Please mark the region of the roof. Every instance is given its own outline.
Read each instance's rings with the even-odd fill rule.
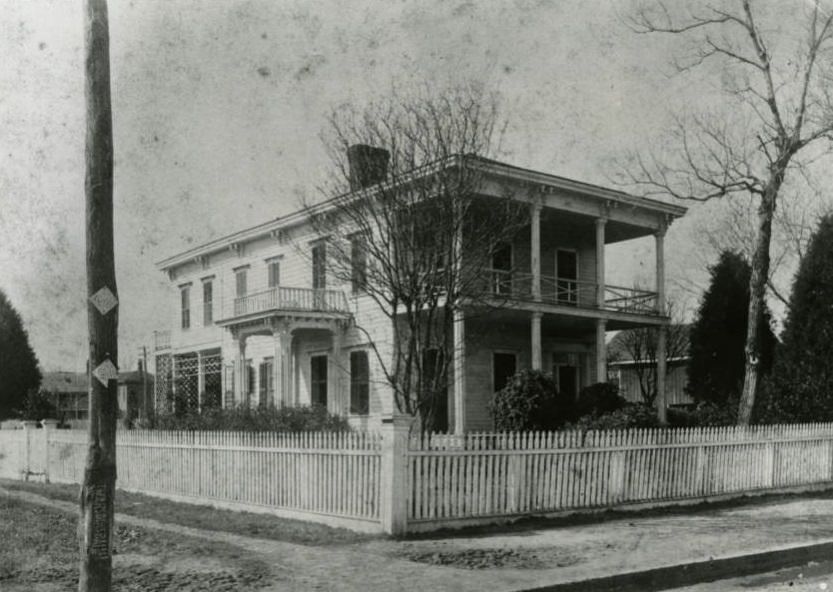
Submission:
[[[86,373],[78,372],[60,371],[44,372],[41,382],[41,390],[57,393],[87,393],[89,385]],[[138,371],[126,371],[119,373],[118,382],[121,384],[128,382],[141,382],[141,373]],[[154,378],[152,374],[147,373],[148,381],[152,382]]]
[[[49,392],[62,393],[72,393],[81,392],[86,393],[88,389],[88,383],[86,373],[59,371],[54,372],[45,372],[42,377],[40,388]]]
[[[638,208],[649,209],[674,218],[680,217],[686,213],[687,208],[658,200],[635,196],[624,192],[521,167],[482,157],[470,157],[482,167],[485,172],[510,178],[527,183],[537,183],[555,189],[580,193]],[[325,200],[306,210],[298,210],[294,212],[213,240],[156,262],[157,268],[164,271],[206,255],[227,249],[237,244],[272,235],[302,222],[312,213],[326,211],[347,193]],[[424,176],[438,169],[453,166],[462,159],[464,155],[455,155],[443,160],[428,164],[412,172],[414,177]],[[375,191],[372,187],[356,191],[356,196]]]
[[[634,364],[647,362],[644,360],[634,360],[631,353],[626,345],[628,338],[636,332],[646,330],[644,329],[630,329],[617,332],[607,345],[607,356],[611,365],[616,364],[622,365],[627,364]],[[678,343],[675,347],[678,351],[670,353],[678,354],[669,359],[676,361],[689,359],[689,336],[691,324],[678,324],[668,326],[671,333],[671,339]]]

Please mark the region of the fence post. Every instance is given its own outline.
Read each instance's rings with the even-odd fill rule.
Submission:
[[[22,468],[21,474],[21,479],[28,482],[31,468],[31,454],[32,448],[31,439],[37,435],[38,422],[34,420],[22,420],[21,422],[24,433],[24,445],[25,449],[24,454],[24,465]]]
[[[382,446],[380,496],[381,500],[380,515],[383,532],[393,535],[404,534],[407,530],[407,514],[409,494],[408,487],[408,459],[407,455],[412,418],[406,416],[394,415],[381,418],[381,424]]]
[[[42,435],[44,442],[44,481],[49,484],[50,478],[50,461],[49,456],[50,440],[58,426],[59,421],[55,419],[45,419],[41,421],[42,428]]]

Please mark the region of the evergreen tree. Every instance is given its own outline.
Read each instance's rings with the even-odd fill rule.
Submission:
[[[789,310],[783,333],[783,345],[779,349],[774,372],[764,388],[758,419],[767,422],[833,421],[833,214],[822,219],[801,261],[794,281]]]
[[[700,306],[697,317],[691,328],[690,337],[690,361],[688,371],[688,391],[695,400],[721,405],[738,398],[743,385],[745,361],[744,351],[748,319],[749,288],[751,269],[747,261],[739,254],[731,251],[723,251],[720,256],[718,263],[710,268],[711,280]],[[768,374],[772,366],[776,341],[770,326],[771,316],[766,306],[762,312],[761,332],[758,336],[760,347],[759,371],[762,376]]]
[[[28,335],[24,328],[19,314],[13,307],[4,293],[0,289],[0,419],[16,416],[24,407],[28,391],[40,387],[41,375],[36,356],[29,343]]]

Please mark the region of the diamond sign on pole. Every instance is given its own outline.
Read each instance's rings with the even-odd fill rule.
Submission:
[[[93,370],[93,375],[107,388],[109,380],[118,378],[118,370],[108,358]]]
[[[118,300],[109,288],[105,286],[89,297],[94,306],[97,308],[102,315],[106,315],[111,310],[118,304]]]

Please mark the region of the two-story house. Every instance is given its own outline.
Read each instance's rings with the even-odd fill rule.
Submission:
[[[158,266],[170,279],[175,304],[170,331],[156,333],[157,407],[173,402],[196,408],[244,404],[323,405],[357,425],[370,425],[395,412],[392,392],[381,379],[368,341],[389,342],[393,333],[391,323],[367,297],[336,281],[328,270],[327,236],[316,236],[307,211],[300,211],[207,243],[161,261]],[[475,159],[484,179],[477,193],[486,198],[508,195],[528,206],[528,227],[515,240],[495,251],[490,279],[483,284],[500,296],[500,305],[484,316],[461,313],[454,325],[454,356],[444,419],[455,433],[492,428],[488,405],[492,396],[518,370],[529,367],[552,372],[561,390],[576,394],[581,387],[606,378],[605,331],[669,323],[664,311],[664,236],[670,223],[685,213],[685,208],[490,160]],[[648,236],[656,237],[656,288],[650,291],[608,285],[605,272],[605,248],[621,241]],[[378,156],[378,148],[359,153]],[[326,212],[327,201],[317,211]]]

